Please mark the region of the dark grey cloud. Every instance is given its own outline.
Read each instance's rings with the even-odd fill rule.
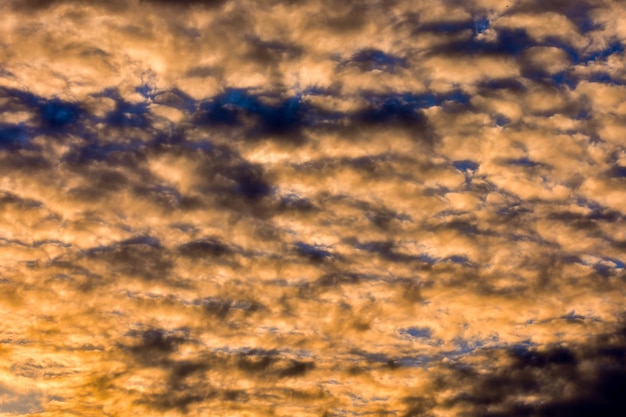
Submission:
[[[626,384],[626,370],[623,365],[623,358],[625,350],[623,329],[619,329],[614,333],[602,335],[579,345],[569,347],[553,346],[541,351],[535,348],[515,347],[509,353],[511,360],[510,365],[482,375],[472,370],[460,370],[455,372],[456,377],[463,381],[471,382],[472,388],[449,400],[448,406],[463,404],[469,406],[466,415],[473,416],[552,416],[556,415],[569,416],[584,416],[597,413],[609,416],[618,416],[624,413],[626,405],[621,395]]]

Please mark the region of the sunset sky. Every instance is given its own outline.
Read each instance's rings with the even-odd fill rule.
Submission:
[[[0,416],[242,416],[545,417],[625,417],[626,403],[626,2],[614,0],[212,0],[84,0],[0,0]]]

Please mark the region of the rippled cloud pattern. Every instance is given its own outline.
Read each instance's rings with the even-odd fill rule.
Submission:
[[[626,220],[626,4],[609,0],[553,1],[526,0],[362,1],[135,0],[131,1],[6,0],[0,8],[0,414],[36,416],[228,416],[569,417],[626,415]]]

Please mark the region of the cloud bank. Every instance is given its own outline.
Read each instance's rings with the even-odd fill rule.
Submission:
[[[404,416],[624,416],[624,342],[626,155],[624,40],[626,8],[613,1],[540,1],[341,2],[164,1],[45,1],[8,1],[1,5],[0,78],[0,306],[4,318],[0,332],[0,411],[8,415],[319,416],[381,415]]]

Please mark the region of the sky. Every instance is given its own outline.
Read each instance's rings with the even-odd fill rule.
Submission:
[[[626,52],[626,3],[612,0],[344,0],[194,0],[30,0],[0,1],[0,413],[9,416],[175,416],[614,417],[626,416]]]

